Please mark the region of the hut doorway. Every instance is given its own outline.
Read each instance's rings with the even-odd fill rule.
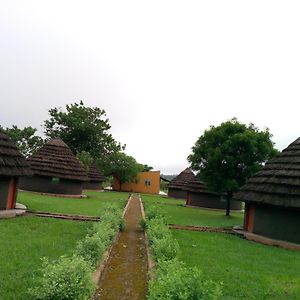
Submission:
[[[8,196],[7,201],[6,209],[13,209],[15,208],[17,192],[17,179],[13,178],[11,178],[9,184]]]

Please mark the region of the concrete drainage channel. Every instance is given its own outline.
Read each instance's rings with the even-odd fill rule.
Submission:
[[[146,299],[147,292],[148,272],[148,263],[147,250],[144,231],[139,227],[139,222],[143,217],[142,212],[142,208],[139,196],[133,194],[130,198],[126,207],[124,217],[126,226],[124,231],[119,233],[108,254],[107,259],[98,275],[100,278],[98,284],[99,288],[94,298],[96,300],[116,299],[120,300],[124,299],[137,300]]]

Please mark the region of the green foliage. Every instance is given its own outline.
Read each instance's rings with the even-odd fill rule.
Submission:
[[[274,144],[271,140],[272,136],[267,128],[263,132],[252,124],[246,125],[241,123],[235,118],[216,127],[212,126],[201,135],[192,149],[192,154],[188,155],[188,160],[191,164],[192,169],[198,172],[199,177],[208,184],[209,189],[220,194],[226,193],[229,202],[233,194],[245,183],[246,179],[258,171],[265,162],[274,156],[278,152],[273,148]]]
[[[159,206],[153,205],[149,205],[144,203],[144,205],[146,212],[146,219],[147,221],[151,221],[152,219],[159,218],[163,220],[165,220],[166,215],[165,214],[161,209]]]
[[[143,231],[145,231],[147,227],[147,223],[145,219],[142,219],[139,221],[139,225]]]
[[[60,137],[71,149],[75,154],[80,153],[83,151],[89,152],[93,158],[101,161],[106,159],[106,157],[122,149],[122,145],[118,144],[109,132],[111,127],[107,118],[105,111],[97,107],[86,107],[82,101],[81,102],[68,105],[67,104],[64,112],[61,108],[53,108],[49,110],[50,119],[44,121],[45,133],[48,137]]]
[[[106,246],[101,240],[106,238],[105,234],[99,235],[101,234],[95,234],[90,236],[89,235],[85,237],[86,238],[82,240],[77,243],[77,246],[75,252],[76,255],[81,257],[87,261],[90,262],[91,266],[95,266],[96,264],[102,256],[105,250]]]
[[[92,155],[88,152],[83,150],[83,151],[77,153],[76,156],[77,158],[81,163],[84,167],[86,169],[88,169],[92,164],[94,159],[93,159]]]
[[[31,155],[39,148],[43,145],[44,141],[41,137],[37,136],[36,133],[37,129],[30,127],[32,126],[26,127],[22,129],[18,128],[15,124],[11,128],[7,128],[5,129],[6,133],[17,146],[22,153],[25,157],[29,157]]]
[[[29,294],[31,295],[31,299],[40,299],[38,300],[49,299],[61,300],[70,299],[77,299],[86,300],[91,298],[95,291],[95,286],[92,279],[90,266],[83,258],[75,256],[70,257],[70,258],[62,256],[56,263],[50,262],[46,259],[43,260],[42,276],[38,279],[37,286],[29,290]]]
[[[104,252],[111,242],[117,231],[124,227],[124,223],[122,215],[122,210],[117,206],[112,204],[107,206],[107,209],[103,213],[99,222],[95,223],[85,238],[77,243],[75,254],[82,257],[92,265],[90,266],[95,266],[102,256]]]
[[[109,159],[109,160],[104,168],[106,170],[105,173],[109,173],[113,175],[119,181],[120,185],[120,191],[121,189],[121,185],[124,183],[131,182],[138,179],[137,177],[139,172],[143,171],[143,165],[139,164],[133,157],[127,155],[123,152],[118,152],[113,154],[112,154]]]
[[[196,300],[200,299],[211,300],[219,299],[222,295],[222,284],[217,284],[205,278],[204,274],[198,268],[189,268],[185,266],[185,264],[176,260],[160,262],[155,279],[150,281],[149,286],[149,300]]]
[[[147,233],[150,244],[153,251],[154,255],[156,261],[164,261],[174,259],[177,255],[179,251],[179,246],[176,240],[174,239],[170,230],[165,224],[163,218],[154,218],[147,222]]]

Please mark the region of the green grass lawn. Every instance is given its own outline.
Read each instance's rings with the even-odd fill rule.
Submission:
[[[161,211],[165,213],[167,218],[167,222],[172,224],[185,225],[209,226],[218,227],[222,227],[233,226],[243,224],[243,213],[239,212],[231,212],[231,217],[225,217],[225,211],[213,210],[197,208],[189,207],[185,207],[185,201],[183,200],[172,199],[159,196],[142,195],[142,200],[146,210],[148,205],[155,205],[159,207]]]
[[[300,299],[300,253],[298,252],[264,245],[242,239],[238,237],[224,234],[172,230],[173,234],[180,244],[181,253],[179,257],[190,266],[198,266],[204,273],[209,278],[215,281],[223,282],[225,299]]]
[[[128,193],[110,192],[99,192],[85,191],[85,194],[88,195],[88,198],[75,199],[70,198],[66,198],[54,197],[27,192],[21,191],[18,194],[17,202],[21,203],[27,206],[28,210],[60,213],[75,214],[95,216],[99,216],[101,212],[107,204],[112,202],[119,203],[120,207],[123,207],[129,195]]]
[[[11,219],[0,219],[0,226],[0,299],[6,300],[29,299],[26,293],[28,288],[34,286],[38,274],[38,270],[41,266],[41,257],[48,257],[50,260],[55,259],[62,255],[67,255],[73,252],[76,242],[84,237],[87,233],[88,227],[92,225],[92,222],[78,222],[28,216]]]

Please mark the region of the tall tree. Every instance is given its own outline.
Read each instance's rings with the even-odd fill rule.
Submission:
[[[127,155],[123,152],[119,152],[112,155],[111,156],[109,162],[106,166],[106,174],[110,173],[112,175],[119,181],[120,185],[120,191],[122,188],[122,184],[129,182],[131,182],[138,179],[137,177],[139,172],[143,171],[144,167],[142,164],[137,163],[137,161],[132,157],[128,155]]]
[[[30,126],[28,127],[24,127],[23,129],[19,128],[15,125],[14,125],[10,128],[6,128],[5,130],[7,134],[11,139],[17,146],[26,158],[27,157],[33,154],[37,149],[43,145],[44,141],[40,136],[36,135],[36,133],[37,129]]]
[[[65,110],[58,108],[54,108],[49,110],[50,119],[44,121],[45,133],[48,137],[59,137],[64,140],[75,154],[80,153],[83,151],[90,153],[93,158],[102,159],[120,150],[125,147],[116,142],[112,135],[109,131],[111,127],[107,118],[104,110],[97,107],[88,107],[82,102],[66,105]]]
[[[274,156],[278,152],[274,148],[274,144],[271,140],[272,136],[268,129],[261,131],[252,124],[246,125],[241,123],[235,118],[216,127],[212,126],[200,137],[192,148],[192,152],[188,157],[188,161],[190,162],[192,169],[198,172],[198,177],[207,183],[210,190],[215,191],[221,195],[226,194],[227,206],[226,215],[230,215],[230,202],[234,193],[245,183],[246,179],[258,171],[265,162]]]

